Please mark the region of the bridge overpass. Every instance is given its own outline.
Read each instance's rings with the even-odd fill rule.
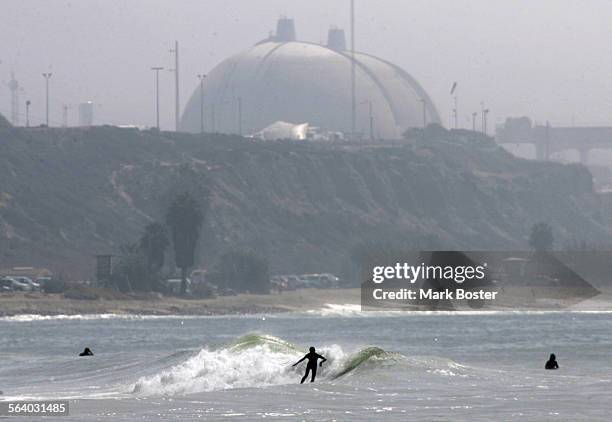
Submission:
[[[496,128],[496,141],[501,144],[534,144],[536,151],[536,160],[548,160],[552,153],[568,150],[578,150],[581,163],[587,164],[590,150],[595,149],[612,149],[612,127],[603,126],[583,127],[553,127],[549,124],[543,125],[533,125],[530,119],[526,117],[519,118],[508,118],[503,126]]]

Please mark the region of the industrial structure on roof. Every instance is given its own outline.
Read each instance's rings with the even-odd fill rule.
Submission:
[[[181,130],[197,133],[203,129],[207,132],[256,134],[278,121],[296,124],[305,124],[332,133],[342,133],[352,138],[369,139],[398,139],[407,129],[422,127],[426,123],[441,123],[438,111],[421,85],[406,71],[394,64],[371,55],[347,50],[344,31],[335,27],[329,30],[327,46],[297,40],[293,19],[282,18],[278,21],[276,33],[243,52],[228,58],[215,67],[194,91],[182,115],[180,124]],[[354,92],[351,82],[354,69]]]

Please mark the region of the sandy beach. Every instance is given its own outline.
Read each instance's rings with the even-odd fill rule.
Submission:
[[[288,291],[281,294],[258,295],[250,294],[239,294],[235,296],[225,296],[212,299],[183,299],[175,297],[164,297],[144,300],[140,298],[83,300],[69,299],[60,294],[26,293],[17,292],[0,294],[0,316],[9,316],[26,314],[41,315],[117,314],[164,315],[226,315],[302,311],[321,308],[327,303],[360,304],[360,289],[303,289],[294,291]]]
[[[240,294],[233,296],[225,296],[209,299],[185,299],[171,296],[155,297],[130,296],[124,295],[120,298],[102,298],[94,300],[70,299],[60,294],[28,293],[18,292],[0,294],[0,316],[29,315],[76,315],[99,314],[170,315],[224,315],[293,312],[301,312],[326,308],[330,304],[352,306],[360,306],[360,289],[303,289],[266,295]],[[539,310],[562,311],[612,311],[612,293],[606,291],[594,297],[580,302],[551,301],[549,304],[542,300],[532,302],[520,300],[526,295],[516,295],[514,303],[510,302],[487,308],[496,311]]]

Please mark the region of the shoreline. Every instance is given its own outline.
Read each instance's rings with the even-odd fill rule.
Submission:
[[[89,300],[65,298],[62,294],[51,294],[24,292],[4,293],[0,295],[0,317],[7,317],[23,315],[37,315],[41,316],[110,314],[123,315],[151,315],[155,316],[178,315],[210,316],[221,315],[236,315],[296,312],[322,308],[329,303],[340,303],[350,305],[360,305],[360,289],[302,289],[269,295],[243,294],[206,299],[186,299],[168,296],[156,298],[101,299]]]
[[[302,289],[266,295],[258,294],[242,294],[205,299],[188,299],[169,296],[141,296],[109,298],[99,298],[94,300],[67,298],[60,294],[50,294],[26,292],[0,293],[0,318],[24,315],[50,316],[99,315],[184,316],[212,316],[235,315],[272,314],[322,310],[331,316],[344,314],[343,309],[334,309],[334,307],[347,308],[349,313],[361,312],[361,288],[349,288],[347,289]],[[612,312],[612,292],[603,292],[595,297],[567,306],[544,304],[546,306],[515,306],[493,306],[481,311],[502,312]],[[434,310],[417,309],[377,308],[372,309],[366,306],[364,311],[379,312],[449,312],[444,309]],[[464,309],[457,309],[450,312],[467,313],[476,310]]]

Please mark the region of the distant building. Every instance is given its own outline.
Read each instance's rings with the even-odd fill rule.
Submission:
[[[299,124],[295,124],[279,121],[268,126],[261,131],[255,134],[254,136],[265,140],[289,139],[296,140],[303,140],[307,139],[308,129],[308,123]]]
[[[92,101],[88,101],[83,103],[80,103],[78,107],[79,125],[80,126],[88,127],[93,125],[94,113],[94,105]]]
[[[181,130],[197,133],[201,131],[201,120],[207,132],[258,134],[276,122],[288,122],[295,125],[305,123],[324,132],[341,132],[349,135],[352,126],[351,53],[347,48],[343,29],[330,28],[327,45],[297,41],[293,20],[283,18],[278,21],[276,33],[243,52],[228,58],[210,71],[203,83],[203,93],[197,85],[185,109],[181,121]],[[426,113],[428,123],[440,123],[440,118],[435,106],[419,83],[403,69],[387,61],[368,54],[355,52],[356,135],[368,139],[372,133],[374,138],[398,139],[406,129],[423,126],[423,108]],[[201,113],[201,101],[204,105]]]

